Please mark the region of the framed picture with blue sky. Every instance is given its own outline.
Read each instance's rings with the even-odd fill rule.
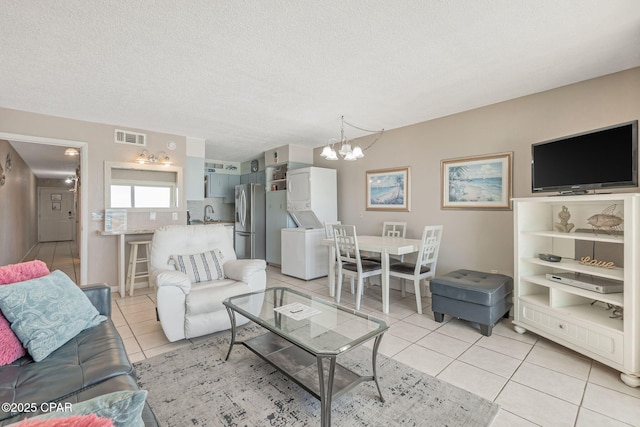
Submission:
[[[442,186],[442,209],[511,209],[512,185],[512,152],[445,160],[441,160]]]
[[[410,185],[410,167],[399,167],[390,169],[372,170],[366,172],[366,210],[371,211],[410,211],[409,191]]]

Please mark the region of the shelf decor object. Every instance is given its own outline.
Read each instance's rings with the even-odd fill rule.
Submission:
[[[393,169],[373,170],[366,172],[366,210],[371,211],[410,211],[409,191],[410,183],[410,167],[402,167]]]
[[[621,229],[623,222],[623,218],[621,214],[617,212],[617,205],[614,204],[604,209],[600,214],[593,215],[587,219],[588,224],[592,226],[595,232],[602,230],[612,233]]]
[[[512,183],[512,152],[478,156],[445,160],[441,160],[442,188],[442,209],[511,209]]]
[[[640,387],[640,248],[640,193],[616,193],[523,198],[514,199],[514,330],[519,333],[532,332],[589,357],[620,372],[620,379],[629,387]],[[570,209],[576,230],[569,233],[557,230],[555,226],[559,213]],[[563,258],[558,262],[549,262],[538,258],[538,253],[553,253]],[[609,212],[614,204],[621,213],[592,214],[596,212]],[[553,276],[562,276],[571,279],[565,282],[553,280]],[[609,283],[610,289],[606,290],[605,283]],[[625,218],[624,226],[620,218]]]
[[[562,210],[558,214],[559,222],[554,223],[554,227],[557,231],[562,232],[568,233],[574,228],[574,224],[568,222],[571,217],[571,214],[566,206],[562,206]]]

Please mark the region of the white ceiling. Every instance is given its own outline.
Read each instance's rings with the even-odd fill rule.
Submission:
[[[339,136],[340,118],[368,129],[396,128],[635,67],[640,65],[640,0],[562,0],[321,0],[313,1],[263,0],[245,1],[199,0],[139,2],[127,0],[97,1],[75,0],[3,0],[0,18],[0,106],[20,110],[201,138],[207,141],[206,157],[236,161],[254,159],[270,148],[288,144],[323,146],[329,138]],[[348,138],[364,134],[347,128]]]

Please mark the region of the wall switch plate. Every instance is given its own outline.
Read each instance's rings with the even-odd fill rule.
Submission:
[[[177,219],[178,221],[178,214],[177,212],[173,212],[172,215],[172,220],[176,221]]]
[[[156,219],[156,212],[150,212],[150,220],[155,221]]]

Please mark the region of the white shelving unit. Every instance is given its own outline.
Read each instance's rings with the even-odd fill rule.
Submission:
[[[591,195],[523,198],[514,200],[515,278],[514,324],[516,332],[523,333],[528,330],[592,358],[621,372],[621,380],[630,387],[640,387],[640,193],[619,193]],[[547,280],[546,273],[574,272],[624,282],[624,291],[620,293],[604,294]],[[576,242],[588,242],[594,248],[605,245],[623,252],[623,263],[611,269],[580,264],[579,259],[584,253],[576,253]],[[612,204],[624,222],[614,229],[604,227],[596,230],[587,220],[594,215],[603,214]],[[571,216],[568,222],[575,225],[569,233],[556,231],[554,224],[561,222],[558,215],[564,207],[568,208]],[[538,259],[538,253],[550,253],[562,256],[561,262],[549,262]],[[623,318],[615,318],[609,305],[622,307]]]

